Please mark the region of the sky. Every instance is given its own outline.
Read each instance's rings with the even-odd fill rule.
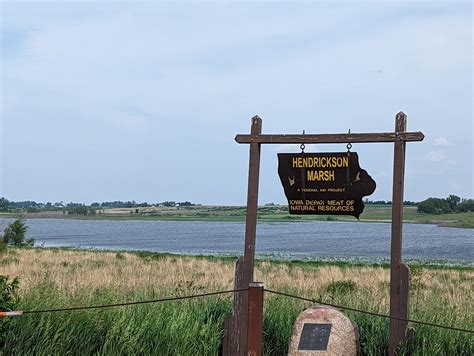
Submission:
[[[404,199],[416,201],[453,194],[466,198],[474,198],[473,166],[472,39],[472,2],[357,1],[325,2],[221,2],[81,1],[31,2],[1,0],[0,171],[0,195],[12,200],[83,202],[122,200],[157,202],[168,200],[223,205],[242,205],[246,204],[249,146],[235,143],[234,135],[249,133],[252,116],[262,116],[264,133],[300,133],[393,132],[396,113],[402,110],[408,117],[408,131],[422,131],[426,136],[423,142],[407,143]],[[358,152],[360,164],[378,184],[370,200],[392,200],[393,143],[353,144],[352,151]],[[287,202],[277,173],[277,152],[300,152],[299,145],[262,145],[259,204]],[[305,152],[346,152],[345,144],[307,145]]]

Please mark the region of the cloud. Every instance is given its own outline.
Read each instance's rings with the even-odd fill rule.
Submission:
[[[452,146],[453,144],[451,142],[450,143],[446,137],[436,137],[438,138],[434,138],[434,145],[437,146]]]
[[[442,162],[446,162],[448,161],[448,157],[446,153],[443,151],[431,151],[427,153],[426,157],[429,161],[438,163]]]
[[[275,144],[277,145],[272,145],[272,150],[273,152],[282,153],[300,153],[301,151],[301,144]],[[306,144],[304,148],[305,152],[313,152],[317,151],[317,150],[314,145]]]
[[[431,162],[447,162],[450,156],[442,148],[451,145],[447,137],[456,137],[456,145],[461,148],[466,140],[472,147],[472,134],[463,128],[471,124],[471,33],[472,15],[461,6],[379,4],[372,6],[321,3],[256,5],[252,4],[155,4],[148,2],[137,4],[101,1],[84,5],[33,5],[29,2],[14,6],[5,3],[1,26],[9,44],[2,55],[2,118],[5,127],[2,142],[8,167],[2,177],[9,184],[11,197],[21,194],[27,199],[32,190],[16,182],[19,166],[34,163],[30,152],[37,152],[49,142],[59,142],[62,150],[73,151],[83,143],[76,137],[86,137],[100,153],[107,147],[141,147],[152,142],[154,150],[163,152],[176,133],[209,148],[219,142],[219,157],[232,157],[222,160],[222,171],[236,176],[228,183],[238,187],[239,175],[245,171],[230,163],[247,157],[232,156],[234,133],[248,133],[250,117],[257,113],[264,118],[264,133],[296,133],[304,129],[311,133],[370,132],[392,131],[394,114],[403,109],[408,115],[410,130],[430,130],[435,146],[426,158]],[[240,201],[236,195],[225,197],[214,189],[200,189],[201,201]],[[373,171],[380,170],[385,158],[378,147],[366,153],[366,160],[374,164]],[[297,145],[273,146],[272,152],[300,152]],[[456,156],[460,163],[473,156],[471,150],[464,149]],[[265,185],[262,189],[262,202],[275,200]],[[54,178],[44,182],[44,191],[54,191]],[[179,143],[173,155],[186,151],[187,144]],[[324,147],[306,145],[306,152],[321,151]],[[447,127],[440,119],[449,114],[454,118]],[[60,199],[76,199],[67,191],[61,191]],[[155,194],[167,193],[178,194],[180,190],[162,189]],[[20,142],[26,152],[21,155],[14,149]],[[151,167],[149,176],[158,176],[159,168]],[[144,200],[150,188],[142,184]],[[379,199],[385,199],[390,195],[382,191]],[[206,186],[205,182],[196,180],[196,186]],[[453,173],[445,179],[460,179]],[[14,132],[22,132],[22,138],[17,139]],[[48,165],[36,172],[41,176]],[[124,180],[134,180],[123,172]],[[102,176],[113,178],[105,170]],[[71,177],[66,175],[60,179],[67,181]],[[45,155],[44,162],[52,158]]]

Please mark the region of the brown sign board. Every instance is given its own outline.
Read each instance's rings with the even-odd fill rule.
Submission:
[[[364,206],[362,198],[373,193],[376,187],[376,183],[365,170],[359,166],[358,154],[354,152],[322,153],[300,153],[278,153],[279,162],[278,171],[289,205],[289,214],[342,215],[351,215],[357,218],[363,212]]]

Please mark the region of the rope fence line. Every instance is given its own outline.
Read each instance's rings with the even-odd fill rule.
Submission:
[[[394,317],[389,315],[367,311],[362,310],[330,303],[323,302],[313,299],[306,298],[298,296],[276,291],[265,289],[265,292],[268,292],[274,294],[314,303],[333,307],[341,309],[360,313],[383,318],[414,323],[445,329],[462,332],[470,333],[474,334],[474,330],[465,329],[454,327],[438,324],[422,321],[402,318]]]
[[[63,312],[85,310],[105,308],[117,307],[134,305],[156,303],[160,302],[175,301],[183,300],[188,299],[193,299],[202,297],[233,293],[248,291],[248,287],[247,289],[241,289],[212,292],[194,295],[185,296],[177,297],[170,297],[158,299],[141,301],[136,301],[120,303],[100,305],[62,308],[39,310],[20,311],[0,312],[0,316],[16,316],[30,314],[50,313],[55,312]]]
[[[29,314],[34,314],[58,312],[64,312],[106,308],[145,304],[192,299],[210,296],[222,295],[223,294],[237,293],[249,291],[247,287],[246,289],[240,289],[220,291],[206,293],[194,295],[175,297],[170,297],[158,299],[141,301],[136,301],[120,303],[100,305],[62,308],[38,310],[14,311],[0,312],[0,317],[13,316],[19,316]],[[264,291],[269,293],[312,303],[334,307],[340,309],[373,316],[425,325],[449,330],[474,334],[474,330],[465,329],[417,320],[394,317],[389,315],[367,311],[345,306],[324,302],[314,299],[307,298],[268,289],[264,289]]]

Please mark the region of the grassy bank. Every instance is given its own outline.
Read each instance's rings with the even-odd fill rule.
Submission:
[[[72,215],[65,215],[60,211],[50,211],[35,213],[10,214],[0,213],[0,217],[11,217],[22,216],[26,218],[75,218],[79,219],[148,220],[197,221],[245,221],[246,207],[228,206],[192,206],[190,207],[151,207],[134,209],[106,209],[98,211],[95,215],[82,216]],[[433,215],[434,214],[418,214],[416,206],[405,206],[404,211],[404,222],[409,223],[427,223],[455,227],[474,228],[474,212]],[[262,206],[258,208],[258,218],[260,222],[276,222],[312,220],[341,221],[357,221],[354,217],[346,216],[298,215],[289,215],[287,206],[274,205],[276,206]],[[391,222],[391,205],[367,205],[359,220],[366,222]]]
[[[26,310],[102,304],[196,294],[233,288],[234,260],[230,258],[211,258],[165,255],[149,253],[109,252],[51,249],[11,249],[0,256],[0,275],[21,278],[18,307]],[[218,353],[223,319],[231,313],[231,295],[208,297],[201,299],[76,312],[25,315],[11,319],[6,337],[5,354],[115,354],[214,355]],[[385,267],[342,264],[301,263],[257,261],[255,280],[264,281],[266,288],[381,313],[388,313],[389,270]],[[410,318],[471,329],[474,327],[472,298],[474,283],[474,270],[467,268],[429,268],[418,265],[412,267]],[[299,313],[312,304],[272,295],[267,293],[265,297],[264,345],[266,355],[284,355],[287,348],[294,321]],[[421,355],[447,354],[452,355],[474,355],[474,341],[471,335],[413,324],[415,335],[413,340],[414,354]],[[388,320],[352,313],[348,314],[359,326],[363,355],[383,355],[387,346]]]

